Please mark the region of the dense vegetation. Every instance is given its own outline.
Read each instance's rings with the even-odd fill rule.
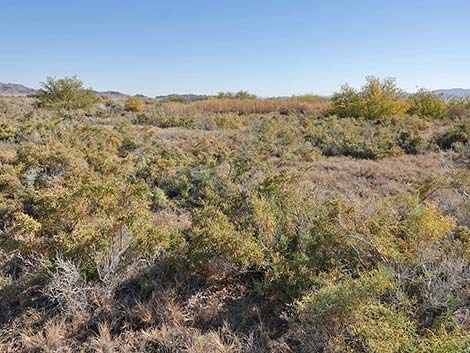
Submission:
[[[247,93],[227,94],[195,103],[133,98],[121,101],[95,97],[74,79],[50,80],[38,98],[0,97],[0,352],[276,352],[461,353],[470,351],[470,110],[467,100],[449,100],[424,90],[408,97],[390,80],[369,79],[360,92],[345,86],[330,101],[312,95],[284,99],[258,99]],[[58,94],[72,85],[73,94]]]

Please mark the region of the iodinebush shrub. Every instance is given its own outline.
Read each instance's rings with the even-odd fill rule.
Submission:
[[[362,273],[358,278],[345,277],[339,281],[331,281],[325,284],[317,291],[306,295],[296,302],[295,308],[296,314],[296,321],[293,328],[296,332],[302,348],[306,353],[310,349],[316,349],[334,352],[357,352],[357,347],[361,347],[361,352],[382,352],[386,353],[403,352],[425,353],[430,352],[442,352],[461,353],[470,347],[470,336],[459,330],[447,330],[442,326],[434,331],[428,330],[425,335],[418,338],[419,327],[416,326],[413,315],[413,300],[407,298],[391,271],[385,268]]]
[[[205,206],[204,208],[196,212],[194,227],[188,241],[190,245],[190,253],[195,264],[199,265],[203,265],[220,259],[228,261],[234,264],[239,264],[244,267],[254,266],[260,264],[262,260],[262,252],[253,235],[249,231],[241,229],[237,229],[236,225],[231,222],[228,217],[215,207],[211,206]]]
[[[421,138],[419,129],[413,125],[401,127],[393,121],[385,122],[382,124],[376,124],[361,118],[357,119],[349,118],[345,118],[339,119],[335,117],[314,120],[306,129],[306,138],[326,156],[349,156],[361,159],[378,159],[395,156],[405,153],[412,154],[416,154],[422,152],[426,147],[425,141]]]
[[[458,122],[458,123],[449,129],[443,134],[436,136],[436,142],[441,148],[446,149],[451,148],[457,144],[462,144],[462,145],[466,144],[470,142],[470,118],[468,118]]]

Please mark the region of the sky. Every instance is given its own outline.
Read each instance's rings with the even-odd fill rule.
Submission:
[[[360,88],[366,76],[395,77],[399,86],[412,93],[418,86],[430,89],[459,87],[470,88],[470,0],[329,0],[209,0],[190,1],[128,0],[41,0],[0,0],[0,82],[20,83],[36,89],[47,76],[58,77],[77,75],[89,87],[99,90],[115,90],[130,94],[160,95],[172,93],[212,94],[221,91],[247,90],[261,96],[280,96],[311,93],[329,95],[345,83]]]

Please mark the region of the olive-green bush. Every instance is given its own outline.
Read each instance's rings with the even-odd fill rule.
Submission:
[[[408,114],[415,114],[422,117],[435,118],[445,118],[448,114],[448,108],[444,98],[443,94],[437,94],[425,89],[419,89],[416,93],[412,95],[408,99],[409,103]]]
[[[82,81],[75,76],[72,77],[67,77],[59,79],[48,77],[46,81],[41,84],[42,87],[36,95],[37,103],[39,107],[69,109],[88,108],[94,105],[99,100],[91,89],[84,89]]]

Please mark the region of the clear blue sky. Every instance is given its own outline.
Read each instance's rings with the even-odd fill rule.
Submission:
[[[395,76],[400,86],[410,91],[420,87],[434,88],[470,87],[470,0],[338,0],[334,1],[296,0],[202,0],[198,1],[120,0],[53,0],[0,0],[0,82],[13,82],[35,87],[48,76],[62,77],[77,74],[87,85],[99,90],[117,90],[132,94],[139,93],[150,95],[173,93],[211,93],[244,89],[263,96],[310,93],[329,94],[344,82],[360,87],[366,75]]]

